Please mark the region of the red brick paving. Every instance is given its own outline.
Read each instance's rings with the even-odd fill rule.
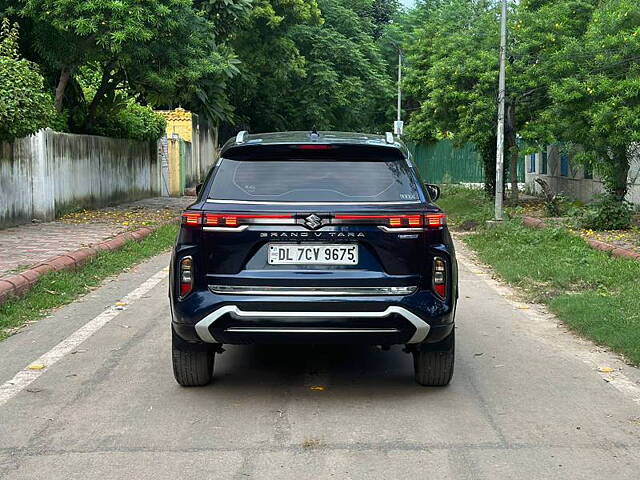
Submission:
[[[10,273],[16,273],[50,258],[100,242],[125,231],[126,227],[116,225],[100,224],[80,224],[76,225],[57,222],[25,225],[0,230],[0,278],[6,276]]]
[[[62,259],[51,260],[55,257],[92,246],[109,239],[128,230],[130,227],[112,223],[102,222],[74,224],[57,221],[48,223],[23,225],[0,230],[0,279],[5,279],[10,276],[50,260],[51,262],[64,263],[70,262],[80,264],[86,260],[91,251],[85,249],[82,254],[74,254],[74,258],[67,256]],[[153,209],[164,208],[171,208],[178,212],[192,202],[193,198],[186,197],[177,198],[157,197],[118,207],[124,210],[128,208],[149,208]],[[113,246],[121,246],[125,239],[120,238],[110,241]],[[128,234],[129,238],[134,238],[132,234]]]

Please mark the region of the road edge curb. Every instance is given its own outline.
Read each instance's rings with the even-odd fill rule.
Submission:
[[[37,282],[42,276],[50,272],[75,269],[83,265],[101,252],[119,250],[129,241],[141,241],[163,225],[153,227],[143,227],[133,231],[122,233],[98,243],[60,255],[45,260],[22,272],[0,279],[0,305],[10,300],[25,295]]]

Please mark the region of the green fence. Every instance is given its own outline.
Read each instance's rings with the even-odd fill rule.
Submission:
[[[444,183],[484,183],[485,173],[480,155],[476,152],[472,143],[468,143],[459,148],[454,146],[453,142],[449,140],[443,140],[430,144],[411,144],[407,145],[413,156],[414,161],[424,181],[437,184]],[[524,182],[525,163],[522,155],[518,162],[518,182]]]

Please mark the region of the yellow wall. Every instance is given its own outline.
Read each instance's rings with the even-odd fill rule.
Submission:
[[[170,138],[168,140],[168,155],[169,177],[168,188],[170,196],[180,196],[183,194],[181,182],[180,167],[181,169],[180,160],[180,145],[179,140]]]
[[[176,108],[178,109],[167,111],[157,111],[157,113],[163,115],[167,122],[166,134],[168,138],[171,138],[174,133],[178,134],[184,141],[192,142],[193,129],[192,125],[193,125],[192,113],[181,108]]]

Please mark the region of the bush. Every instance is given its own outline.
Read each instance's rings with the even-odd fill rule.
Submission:
[[[17,23],[12,28],[8,20],[4,18],[0,30],[0,141],[8,141],[30,135],[49,125],[55,116],[52,96],[44,91],[44,80],[38,71],[37,66],[31,62],[20,58],[18,52],[18,34]]]
[[[625,230],[630,228],[633,216],[633,208],[631,204],[625,201],[621,201],[609,196],[600,196],[596,201],[586,206],[579,218],[580,226],[594,230]]]
[[[156,113],[149,107],[138,104],[133,99],[129,99],[123,107],[115,111],[110,111],[99,119],[98,126],[95,130],[97,134],[117,138],[126,138],[140,140],[157,140],[164,134],[166,127],[166,120],[160,115]]]
[[[545,199],[544,206],[544,215],[547,217],[561,217],[566,215],[570,209],[570,205],[566,197],[561,194],[558,194],[549,199]]]

